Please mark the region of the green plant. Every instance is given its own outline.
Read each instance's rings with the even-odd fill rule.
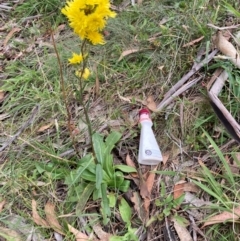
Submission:
[[[136,234],[137,229],[136,228],[132,228],[131,221],[132,213],[131,209],[129,205],[124,198],[121,198],[119,205],[119,211],[122,219],[126,225],[127,231],[124,236],[112,236],[110,239],[110,241],[137,241],[139,240]]]
[[[124,179],[123,172],[129,173],[136,172],[136,169],[125,165],[113,165],[113,155],[111,154],[112,150],[121,137],[121,134],[117,132],[111,132],[104,141],[103,138],[100,134],[96,133],[92,135],[92,140],[94,148],[94,154],[88,154],[79,160],[77,169],[73,170],[66,176],[65,181],[69,188],[69,199],[75,194],[79,201],[77,205],[76,210],[77,215],[81,214],[91,194],[94,200],[101,199],[101,210],[104,221],[104,224],[106,224],[111,214],[109,206],[109,201],[107,196],[108,190],[120,191],[125,192],[128,190],[130,183],[129,181]],[[79,188],[84,191],[81,193],[79,192]]]
[[[239,191],[239,179],[240,177],[238,173],[234,173],[231,169],[224,155],[220,149],[211,137],[207,132],[203,130],[204,134],[207,137],[207,141],[211,143],[211,148],[210,152],[215,152],[214,156],[218,167],[218,172],[212,172],[204,163],[200,162],[202,170],[203,181],[199,181],[193,180],[193,182],[203,190],[211,197],[210,200],[213,203],[208,208],[212,211],[211,216],[224,212],[230,213],[230,216],[238,206],[240,198]],[[223,225],[215,224],[206,232],[211,234],[212,239],[220,236],[223,237],[232,237],[233,233],[232,229]],[[240,168],[240,164],[236,157],[235,153],[229,153],[230,157],[232,157],[235,162],[235,167],[239,169]],[[226,221],[223,216],[222,223]],[[220,233],[224,233],[224,236],[220,235]],[[229,240],[225,238],[221,240]]]
[[[175,199],[174,198],[172,193],[168,194],[167,193],[165,184],[162,180],[161,182],[161,191],[159,199],[156,199],[155,202],[156,207],[160,210],[157,214],[151,217],[148,221],[146,225],[146,226],[150,226],[151,223],[157,220],[161,220],[160,221],[167,217],[174,215],[174,218],[181,220],[181,217],[178,218],[178,216],[175,210],[180,207],[180,206],[184,200],[185,195],[181,195],[181,196]],[[175,172],[163,171],[157,171],[155,172],[160,174],[174,176],[177,174]]]
[[[180,206],[184,199],[184,195],[182,195],[179,197],[175,199],[173,198],[173,194],[167,194],[166,189],[164,182],[161,182],[161,191],[159,199],[156,200],[155,203],[156,206],[162,209],[162,213],[157,217],[160,219],[167,217],[172,213],[170,212]]]
[[[235,5],[237,6],[233,7],[234,6],[230,4],[230,3],[226,1],[222,1],[223,3],[224,8],[229,12],[235,16],[239,18],[240,18],[240,12],[235,9],[239,9],[239,3],[235,2]]]

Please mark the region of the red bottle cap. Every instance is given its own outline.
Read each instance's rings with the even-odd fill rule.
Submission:
[[[145,108],[141,109],[139,112],[139,116],[143,114],[150,114],[149,110]]]

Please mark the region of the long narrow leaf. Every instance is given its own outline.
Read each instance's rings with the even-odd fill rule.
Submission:
[[[103,220],[104,225],[106,225],[107,224],[109,220],[108,218],[111,214],[110,208],[109,205],[109,201],[107,197],[107,185],[104,183],[102,183],[101,186],[102,196],[101,205],[102,209],[100,210],[102,210]]]
[[[201,183],[194,180],[192,180],[194,184],[196,184],[198,186],[203,190],[213,197],[214,197],[220,202],[227,208],[229,208],[225,202],[220,198],[222,197],[220,197],[214,192],[206,186]]]
[[[232,186],[234,186],[235,183],[233,175],[231,170],[223,155],[223,154],[219,148],[210,136],[204,129],[203,131],[207,137],[217,154],[220,159],[222,162],[224,166],[225,172],[226,170],[226,175],[224,175],[225,177]]]
[[[114,168],[115,169],[121,170],[122,172],[131,173],[136,173],[137,172],[136,168],[130,166],[124,165],[115,165]]]
[[[85,187],[84,191],[81,194],[78,202],[76,206],[76,215],[79,216],[82,212],[85,207],[86,204],[94,189],[95,189],[95,185],[94,185],[90,183]]]
[[[122,135],[118,132],[114,131],[110,133],[107,137],[105,141],[106,145],[106,150],[109,154],[111,152],[115,145],[120,139]]]
[[[84,170],[84,172],[82,172],[80,176],[78,176],[87,181],[89,181],[95,183],[96,179],[96,174],[93,173],[88,170]]]
[[[122,197],[119,205],[119,211],[122,219],[127,225],[128,227],[131,223],[131,219],[132,211],[129,205],[125,199],[123,198]]]
[[[114,173],[113,162],[113,158],[112,154],[108,153],[107,152],[104,156],[104,160],[102,164],[103,170],[105,171],[109,178],[110,179],[112,178]]]
[[[223,192],[223,191],[219,183],[219,182],[216,181],[214,176],[213,176],[211,172],[204,164],[205,163],[200,163],[203,170],[203,173],[204,175],[207,179],[207,181],[211,187],[212,190],[216,190],[214,191],[219,195],[217,196],[222,196]]]
[[[103,173],[101,164],[97,164],[96,167],[96,188],[99,189],[100,189],[102,183],[103,177]]]
[[[98,133],[94,133],[92,137],[93,146],[94,150],[98,163],[103,163],[104,159],[104,155],[106,147],[104,142],[103,141],[103,137]]]
[[[80,166],[76,171],[73,171],[74,174],[73,175],[74,178],[72,178],[72,182],[70,186],[70,187],[75,184],[75,183],[79,181],[80,177],[85,173],[83,172],[86,172],[88,168],[93,162],[93,157],[89,155],[88,156],[87,158],[84,158],[84,166]]]
[[[224,5],[225,8],[231,13],[237,17],[240,18],[240,12],[237,11],[232,5],[225,1],[223,1]]]

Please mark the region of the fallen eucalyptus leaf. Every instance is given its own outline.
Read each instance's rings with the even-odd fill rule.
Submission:
[[[204,223],[203,227],[205,227],[213,224],[220,223],[224,223],[228,221],[233,222],[239,219],[240,213],[240,206],[236,208],[231,212],[225,211],[217,215],[211,217]]]
[[[53,203],[49,202],[47,202],[46,206],[45,204],[45,209],[46,219],[50,227],[56,231],[57,232],[64,235],[64,231],[63,233],[62,228],[57,219],[55,212],[55,207]]]
[[[174,218],[172,220],[174,223],[174,227],[177,233],[180,240],[181,241],[193,241],[193,240],[188,230],[182,225],[180,225],[178,221]]]
[[[48,228],[50,227],[48,223],[42,218],[39,215],[37,211],[37,203],[33,198],[32,203],[32,213],[33,221],[38,225],[43,227]]]

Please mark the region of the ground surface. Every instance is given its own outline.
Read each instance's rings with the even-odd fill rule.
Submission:
[[[85,85],[83,99],[88,105],[88,114],[93,131],[105,136],[106,146],[116,143],[104,159],[108,159],[112,167],[113,183],[99,184],[101,178],[96,170],[105,166],[95,165],[91,158],[93,153],[83,111],[83,106],[79,103],[75,89],[75,69],[67,64],[72,52],[79,52],[80,42],[69,28],[66,20],[60,11],[64,3],[58,0],[50,1],[44,0],[40,1],[26,0],[22,1],[0,1],[0,40],[0,151],[0,234],[1,240],[101,240],[239,240],[239,170],[240,166],[239,147],[220,123],[207,98],[206,86],[215,69],[222,65],[232,73],[233,78],[229,79],[220,95],[220,99],[238,122],[240,118],[239,108],[240,102],[240,79],[239,70],[234,69],[227,61],[215,59],[195,73],[188,81],[201,76],[201,81],[180,95],[166,108],[152,113],[153,128],[164,158],[164,163],[156,167],[142,167],[137,164],[137,159],[140,130],[138,123],[138,112],[144,105],[154,111],[166,93],[179,79],[190,71],[202,51],[206,57],[214,48],[212,39],[217,31],[206,25],[210,23],[220,27],[240,24],[239,4],[234,1],[142,1],[133,6],[127,1],[114,1],[111,8],[118,13],[116,18],[110,20],[104,32],[106,44],[102,46],[92,46],[89,53],[88,66],[92,73]],[[72,117],[70,136],[60,77],[60,69],[51,35],[52,31],[60,58],[66,90],[68,107]],[[100,140],[94,150],[106,150]],[[137,169],[139,173],[132,173],[131,165]],[[233,37],[238,32],[237,28],[232,31]],[[112,142],[106,139],[112,133]],[[104,189],[107,196],[100,192]],[[236,42],[231,40],[236,47]]]

